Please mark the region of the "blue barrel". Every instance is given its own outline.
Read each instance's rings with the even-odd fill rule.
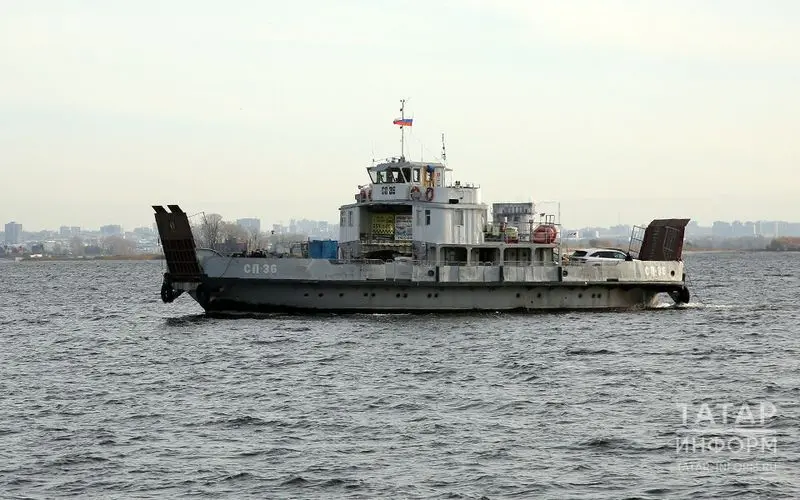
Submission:
[[[308,252],[311,259],[336,259],[338,255],[338,240],[309,240]]]

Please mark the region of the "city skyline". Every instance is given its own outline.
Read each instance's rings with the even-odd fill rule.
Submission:
[[[757,221],[761,220],[784,221],[800,220],[800,206],[795,195],[783,197],[777,195],[761,199],[751,196],[722,195],[718,197],[726,203],[685,197],[670,199],[666,198],[645,200],[636,198],[567,200],[560,203],[561,219],[565,227],[607,227],[619,224],[640,224],[661,218],[688,218],[703,225],[709,225],[716,221]],[[189,215],[198,216],[203,213],[216,213],[231,221],[244,218],[259,218],[263,224],[289,223],[290,219],[303,220],[339,221],[339,206],[347,204],[356,192],[354,188],[343,197],[343,201],[334,207],[328,217],[315,217],[311,212],[298,216],[287,216],[274,220],[256,215],[246,202],[213,202],[207,205],[218,209],[196,209],[178,201],[177,202]],[[485,194],[484,201],[491,211],[492,203],[535,201],[537,208],[550,213],[556,213],[558,209],[557,201],[537,201],[531,197],[516,196],[487,202]],[[152,210],[149,204],[143,209],[139,206],[134,217],[120,219],[113,223],[128,227],[150,226],[147,216],[152,216]],[[98,228],[109,223],[106,212],[96,211],[86,217],[90,222],[75,225]],[[32,217],[32,226],[42,230],[60,227],[65,223],[58,222],[54,215],[46,214],[44,218],[49,224],[36,223],[43,217]],[[18,216],[21,211],[3,210],[0,214],[6,221],[21,220],[25,214]],[[699,215],[693,215],[683,207],[697,205]],[[325,213],[319,209],[313,213]],[[631,210],[636,206],[641,210]],[[790,216],[797,211],[797,216]],[[739,216],[730,213],[735,211]]]
[[[399,115],[399,99],[407,99],[406,156],[431,161],[441,156],[441,133],[446,135],[447,158],[457,180],[481,184],[485,202],[561,199],[563,222],[569,226],[633,223],[656,218],[689,217],[700,221],[776,219],[800,220],[794,178],[800,147],[793,135],[800,124],[800,100],[795,98],[796,65],[800,60],[800,4],[786,0],[709,2],[575,2],[456,0],[408,3],[310,0],[277,3],[246,0],[223,7],[209,0],[94,4],[43,0],[9,3],[0,20],[5,42],[0,61],[5,76],[0,104],[5,192],[0,199],[0,216],[35,228],[74,224],[96,227],[112,222],[129,227],[150,223],[150,205],[178,203],[190,213],[216,212],[230,219],[249,216],[337,220],[337,207],[351,200],[371,160],[400,155],[400,133],[392,123]]]
[[[710,231],[723,227],[733,228],[742,235],[755,234],[770,234],[775,231],[774,225],[788,225],[792,233],[796,232],[800,235],[800,221],[781,219],[760,219],[752,220],[728,219],[711,221],[708,225],[695,220],[690,220],[687,231],[692,231],[698,229]],[[97,227],[61,224],[56,227],[40,228],[29,228],[19,221],[9,221],[3,226],[7,229],[12,224],[19,226],[19,232],[23,233],[34,234],[45,232],[51,232],[63,237],[75,236],[84,233],[88,234],[98,233],[102,236],[122,235],[143,230],[155,231],[155,224],[141,224],[128,227],[118,224],[107,224]],[[302,227],[309,227],[313,225],[324,226],[326,233],[330,230],[338,230],[339,221],[304,218],[300,218],[277,221],[266,221],[257,217],[225,218],[223,215],[223,220],[237,225],[245,229],[264,234],[270,233],[277,225],[287,230],[293,226]],[[629,227],[646,225],[649,221],[631,222],[623,221],[618,223],[602,225],[595,224],[579,225],[562,225],[563,230],[611,229],[619,227]],[[744,232],[738,228],[749,228]]]

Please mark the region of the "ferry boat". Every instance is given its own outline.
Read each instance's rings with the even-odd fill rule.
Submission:
[[[161,287],[162,302],[170,303],[186,292],[208,313],[263,312],[422,312],[572,310],[649,308],[657,304],[660,294],[666,294],[677,304],[690,302],[682,256],[684,232],[689,219],[657,219],[645,228],[635,227],[625,259],[594,266],[572,261],[562,254],[561,224],[557,214],[537,213],[534,203],[494,203],[491,220],[479,186],[453,180],[453,170],[447,166],[443,144],[442,162],[409,161],[403,154],[367,167],[368,183],[358,186],[351,202],[340,206],[340,232],[335,258],[313,258],[306,255],[284,258],[265,253],[231,254],[196,246],[187,214],[177,205],[153,206],[167,268]],[[412,125],[401,110],[401,118],[393,122],[400,125],[402,149],[404,127]]]

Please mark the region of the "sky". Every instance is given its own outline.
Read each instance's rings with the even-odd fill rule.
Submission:
[[[0,220],[21,222],[27,231],[70,225],[92,228],[114,223],[129,229],[153,223],[151,204],[178,204],[190,213],[217,212],[227,219],[258,217],[268,224],[303,218],[338,221],[338,206],[351,202],[372,160],[400,155],[400,131],[392,124],[403,98],[414,125],[407,132],[407,158],[438,160],[443,132],[454,179],[481,185],[484,202],[560,200],[562,222],[569,227],[639,223],[662,217],[688,217],[708,226],[715,220],[800,219],[799,141],[795,136],[800,127],[800,2],[725,0],[562,0],[360,0],[240,0],[236,1],[0,0]]]

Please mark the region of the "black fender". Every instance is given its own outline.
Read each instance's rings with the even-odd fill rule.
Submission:
[[[174,301],[176,297],[175,293],[170,283],[165,281],[162,285],[160,294],[161,298],[164,303],[170,303]]]
[[[200,306],[206,309],[209,303],[209,294],[207,288],[202,284],[197,286],[195,292],[195,296],[196,300]]]
[[[690,301],[691,295],[687,287],[684,286],[678,290],[674,290],[668,293],[676,304],[688,304]]]

